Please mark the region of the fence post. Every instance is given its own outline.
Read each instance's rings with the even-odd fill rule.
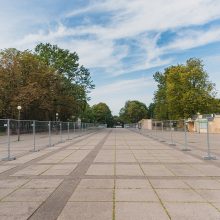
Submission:
[[[69,132],[70,134],[69,127],[70,123],[68,122],[67,121],[68,134],[68,140],[70,140],[70,139]]]
[[[51,122],[50,120],[48,124],[49,138],[49,147],[51,147]]]
[[[210,148],[209,132],[209,123],[207,118],[207,156],[204,156],[203,159],[206,160],[216,160],[217,158],[216,157],[211,155]]]
[[[185,119],[184,120],[184,149],[183,147],[182,151],[190,151],[192,150],[188,148],[188,144],[187,129],[187,123]]]
[[[60,143],[62,143],[62,122],[60,120]]]
[[[174,144],[173,139],[173,135],[172,126],[174,124],[170,121],[170,133],[171,143],[168,145],[172,146],[176,146],[176,144]]]
[[[5,161],[11,161],[16,159],[16,157],[11,157],[11,151],[10,153],[11,148],[10,150],[11,145],[9,144],[11,144],[10,137],[10,119],[7,119],[7,124],[5,124],[5,127],[7,127],[7,131],[8,145],[8,150],[7,148],[8,152],[8,156],[5,158],[2,159]]]
[[[33,136],[33,150],[32,148],[31,152],[37,152],[40,150],[36,150],[36,122],[34,119],[32,124]]]

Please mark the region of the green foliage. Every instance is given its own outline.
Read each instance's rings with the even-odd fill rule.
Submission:
[[[147,112],[148,118],[154,118],[155,107],[156,107],[155,103],[150,103],[148,107],[148,114]]]
[[[158,88],[154,95],[155,109],[156,118],[161,119],[175,119],[186,118],[191,117],[198,112],[203,113],[209,113],[213,108],[215,92],[214,91],[214,84],[208,80],[208,75],[205,71],[203,67],[202,60],[193,58],[195,59],[188,59],[185,65],[180,65],[168,67],[162,74],[158,72],[154,74],[154,79],[158,84]]]
[[[92,108],[94,119],[96,123],[107,124],[109,128],[113,126],[113,118],[110,110],[108,106],[104,103],[99,103],[97,104],[92,106]]]
[[[85,68],[83,66],[79,67],[77,54],[61,49],[56,46],[40,44],[36,48],[36,54],[29,51],[19,51],[15,49],[5,49],[0,52],[0,118],[17,118],[17,111],[16,106],[22,105],[21,118],[24,119],[55,120],[55,112],[59,113],[59,119],[63,120],[67,120],[74,117],[76,118],[83,112],[86,107],[88,98],[87,95],[90,89],[94,88],[91,79],[89,71]]]
[[[62,49],[60,48],[56,45],[52,45],[48,43],[46,44],[41,43],[36,46],[35,51],[37,55],[39,55],[40,59],[47,64],[47,65],[52,67],[59,73],[67,79],[66,83],[69,82],[82,86],[87,91],[91,90],[89,89],[94,89],[94,84],[93,84],[91,79],[90,72],[84,66],[80,66],[78,62],[79,58],[76,52],[72,53],[68,50]]]
[[[124,123],[135,123],[139,121],[144,118],[147,118],[148,111],[146,105],[143,103],[136,100],[132,101],[128,101],[126,102],[124,107],[120,110],[120,114],[119,112],[120,117]]]

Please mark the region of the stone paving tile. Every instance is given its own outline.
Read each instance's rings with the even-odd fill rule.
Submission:
[[[8,195],[16,189],[17,188],[3,188],[5,189],[1,188],[0,189],[0,200],[3,198]]]
[[[216,220],[220,219],[220,212],[219,212],[213,207],[210,204],[206,203],[165,203],[165,206],[170,215],[172,220]]]
[[[72,154],[64,159],[63,158],[62,163],[77,162],[77,163],[82,161],[89,153],[91,150],[78,150]]]
[[[140,202],[148,201],[151,202],[159,202],[158,198],[155,193],[152,189],[145,189],[141,188],[143,189],[116,189],[115,191],[116,201],[126,201],[131,202],[129,201],[135,202],[133,201]]]
[[[116,202],[116,211],[115,209],[116,215],[116,220],[155,220],[168,220],[169,218],[166,213],[161,204],[159,203],[144,203],[126,202]]]
[[[138,166],[140,165],[116,165],[116,175],[134,176],[142,176],[144,175],[140,167]]]
[[[112,220],[112,212],[113,206],[112,202],[68,202],[64,208],[62,212],[58,218],[58,220],[105,220]]]
[[[72,195],[69,200],[70,201],[81,201],[85,202],[94,201],[112,201],[113,199],[113,189],[95,189],[81,188],[77,188]]]
[[[220,213],[220,203],[212,203],[218,210]]]
[[[23,164],[39,157],[48,153],[49,152],[42,151],[38,151],[40,152],[35,152],[35,154],[31,153],[27,155],[21,156],[23,157],[17,158],[18,159],[11,161],[9,161],[5,164]]]
[[[185,183],[183,182],[185,181],[173,179],[152,179],[151,181],[151,185],[152,184],[154,188],[161,189],[187,189],[190,187]]]
[[[114,175],[114,166],[112,165],[102,165],[92,164],[89,168],[86,174],[87,175]]]
[[[178,164],[173,165],[174,164],[170,165],[166,165],[166,167],[172,171],[176,176],[205,176],[205,174],[198,170],[190,166],[185,164],[181,165],[176,165]]]
[[[40,188],[44,189],[49,188],[55,188],[59,186],[59,184],[64,180],[60,179],[32,179],[32,180],[27,183],[28,184],[23,185],[22,189],[23,188],[27,188],[36,189]]]
[[[156,189],[157,192],[162,201],[171,202],[205,202],[205,199],[204,199],[197,193],[190,189]]]
[[[40,175],[69,175],[77,166],[77,164],[67,165],[62,165],[58,164],[60,165],[55,165],[53,166],[43,173]]]
[[[197,169],[201,172],[207,176],[220,176],[220,167],[217,167],[213,165],[201,164],[195,164],[197,165],[193,165],[191,166],[195,168],[196,169]]]
[[[203,198],[210,202],[216,202],[216,203],[220,202],[220,190],[196,190]]]
[[[0,166],[0,173],[2,173],[15,167],[17,166],[11,165],[3,165],[5,166]]]
[[[28,218],[38,207],[41,204],[38,202],[0,202],[0,219],[5,220],[24,220]]]
[[[82,179],[79,184],[78,187],[78,188],[82,188],[99,189],[110,189],[114,188],[114,180],[112,179]]]
[[[17,188],[23,185],[29,181],[30,180],[24,179],[3,179],[5,180],[0,180],[0,188]]]
[[[42,173],[51,167],[51,165],[31,165],[19,171],[12,175],[13,176],[25,176],[34,175],[38,175]]]
[[[192,188],[199,189],[220,189],[220,182],[217,181],[213,179],[204,179],[200,180],[196,179],[198,180],[184,180],[184,182],[185,182],[191,186]]]
[[[142,165],[141,164],[142,168],[147,176],[173,176],[175,175],[164,166],[162,165]]]
[[[54,190],[53,188],[49,188],[47,189],[19,189],[14,192],[8,196],[3,199],[3,201],[6,201],[10,202],[14,201],[25,202],[34,202],[45,201],[47,198]]]
[[[150,181],[145,180],[129,179],[116,179],[116,188],[121,189],[138,189],[145,188],[150,189],[152,188],[149,182]]]

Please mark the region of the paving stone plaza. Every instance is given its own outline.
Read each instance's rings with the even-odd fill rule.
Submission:
[[[127,129],[117,128],[119,129],[104,129],[100,131],[88,134],[43,150],[26,154],[13,161],[0,161],[0,220],[21,219],[48,220],[56,219],[61,220],[163,220],[169,219],[180,220],[220,220],[220,161],[206,161],[201,158],[201,151],[195,150],[184,152],[177,147],[166,144]]]

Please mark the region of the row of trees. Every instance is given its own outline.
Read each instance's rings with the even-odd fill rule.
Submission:
[[[164,72],[157,72],[154,74],[154,78],[157,83],[157,89],[154,94],[154,102],[147,107],[145,104],[135,100],[126,102],[124,107],[120,111],[119,116],[109,117],[109,119],[113,125],[128,123],[135,123],[144,118],[155,118],[160,120],[177,119],[189,118],[192,117],[198,113],[205,114],[216,113],[220,113],[220,99],[216,98],[215,84],[210,81],[207,73],[204,69],[204,66],[201,59],[192,58],[186,61],[186,64],[180,64],[175,66],[171,66],[165,69]]]
[[[113,116],[109,107],[105,103],[101,103],[94,105],[91,108],[88,104],[82,116],[83,121],[99,123],[108,125],[108,127],[112,127],[118,125],[122,125],[126,123],[134,123],[140,120],[149,116],[148,114],[148,110],[145,104],[135,100],[131,101],[126,102],[124,107],[120,110],[119,116]]]
[[[79,62],[79,58],[77,54],[60,48],[55,45],[47,44],[38,44],[35,49],[34,52],[26,50],[27,51],[19,51],[15,49],[5,49],[0,52],[0,118],[16,118],[17,114],[17,105],[22,107],[21,115],[23,119],[54,120],[57,112],[59,115],[59,119],[64,120],[73,119],[81,115],[85,108],[89,99],[88,95],[90,90],[94,88],[89,71],[84,66],[80,66]]]
[[[215,84],[209,81],[208,75],[204,68],[202,61],[200,59],[192,58],[187,61],[185,65],[181,64],[182,65],[171,66],[165,69],[164,72],[157,72],[154,74],[154,78],[157,83],[157,89],[154,95],[154,102],[151,106],[153,110],[153,117],[159,119],[176,119],[187,118],[191,117],[199,112],[203,114],[215,113],[220,112],[220,100],[215,98],[216,94],[215,89]]]

